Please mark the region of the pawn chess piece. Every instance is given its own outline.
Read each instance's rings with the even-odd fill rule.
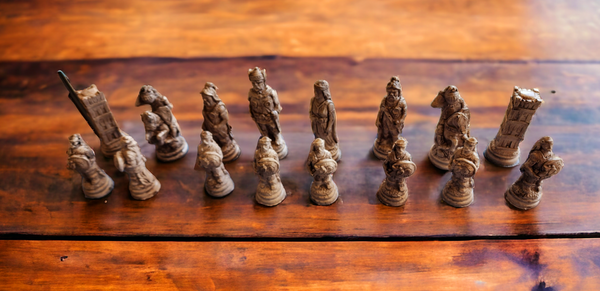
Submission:
[[[67,165],[67,169],[76,170],[81,175],[83,192],[86,198],[91,199],[97,199],[102,198],[110,194],[114,187],[114,182],[96,163],[95,153],[92,148],[88,146],[79,134],[75,134],[69,137],[70,147],[66,152],[69,157]]]
[[[392,150],[392,147],[401,136],[407,112],[407,105],[402,95],[402,90],[399,78],[397,76],[393,76],[386,86],[387,96],[382,100],[376,120],[377,132],[377,137],[373,146],[373,152],[376,157],[382,160],[386,159],[388,155]]]
[[[253,87],[249,91],[248,96],[250,113],[258,128],[262,137],[269,137],[272,143],[272,148],[277,152],[279,159],[284,159],[288,153],[288,149],[281,133],[281,128],[279,120],[279,115],[282,109],[279,102],[277,92],[266,84],[266,70],[260,70],[257,66],[253,69],[249,69],[248,74]]]
[[[394,144],[391,151],[383,164],[383,166],[386,176],[379,188],[377,196],[381,203],[385,205],[398,207],[404,205],[408,198],[408,189],[406,183],[406,178],[410,177],[416,170],[416,164],[412,160],[411,155],[406,150],[407,141],[401,136]]]
[[[275,206],[281,203],[286,197],[286,192],[281,182],[279,171],[280,166],[278,154],[272,147],[272,143],[269,137],[264,136],[259,139],[254,157],[253,166],[255,172],[259,177],[259,181],[255,197],[256,201],[260,204],[266,206]]]
[[[132,197],[137,200],[146,200],[154,196],[161,189],[161,184],[151,172],[145,167],[146,158],[143,156],[137,143],[131,136],[123,135],[121,138],[121,150],[114,155],[114,162],[117,169],[122,172],[126,172],[129,178],[129,190]]]
[[[223,162],[230,162],[235,160],[240,156],[241,152],[240,148],[235,140],[232,132],[232,128],[229,124],[228,112],[224,104],[218,96],[216,90],[218,89],[212,82],[207,82],[201,92],[204,104],[202,112],[204,120],[202,124],[202,130],[211,132],[214,139],[221,149],[223,154]]]
[[[564,166],[563,160],[552,152],[553,142],[551,137],[546,136],[537,141],[529,153],[527,160],[522,165],[520,169],[521,175],[517,181],[505,192],[505,198],[510,204],[519,209],[526,210],[536,207],[540,203],[542,196],[542,181],[551,177],[559,173]]]
[[[234,184],[228,172],[225,168],[222,162],[223,156],[221,149],[217,143],[213,139],[213,135],[208,131],[202,131],[201,136],[201,142],[198,147],[197,166],[202,167],[206,170],[206,176],[204,186],[204,188],[209,195],[213,197],[223,197],[231,193],[234,189]]]
[[[451,159],[448,167],[452,174],[451,180],[447,182],[442,192],[442,199],[448,204],[457,208],[466,207],[473,203],[474,197],[473,191],[474,185],[474,180],[473,178],[479,168],[479,158],[476,146],[478,142],[476,138],[471,137],[464,141],[463,146],[456,149]]]
[[[339,147],[339,141],[337,133],[337,123],[335,106],[332,100],[328,82],[324,80],[320,80],[314,83],[314,92],[315,96],[310,100],[310,109],[309,113],[310,117],[312,130],[315,138],[322,138],[325,142],[325,148],[331,153],[334,160],[339,161],[341,158],[341,151]]]
[[[142,114],[142,120],[145,126],[147,140],[150,144],[154,144],[156,148],[156,155],[157,159],[163,162],[171,162],[182,158],[188,152],[188,144],[182,135],[178,124],[172,112],[173,105],[169,102],[167,98],[160,93],[150,85],[145,85],[141,88],[135,104],[138,107],[144,105],[151,105],[152,111],[147,111]]]
[[[317,138],[311,143],[311,150],[308,157],[307,164],[307,168],[313,178],[310,189],[310,198],[313,203],[324,206],[331,205],[337,200],[339,195],[337,186],[332,178],[337,168],[337,162],[334,161],[330,152],[326,150],[324,140]]]
[[[430,105],[435,108],[441,108],[441,115],[435,131],[435,135],[434,144],[431,148],[429,154],[429,158],[433,165],[442,170],[449,170],[449,162],[455,150],[463,145],[463,141],[470,137],[470,112],[465,102],[460,95],[456,86],[448,86],[442,92],[441,90]]]

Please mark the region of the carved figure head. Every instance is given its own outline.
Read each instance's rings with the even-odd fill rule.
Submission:
[[[69,137],[70,147],[70,148],[74,149],[79,147],[82,146],[86,145],[85,141],[82,138],[80,134],[74,134]]]
[[[540,138],[534,145],[530,151],[530,154],[535,151],[540,151],[544,153],[545,154],[552,152],[553,143],[553,139],[549,136],[545,136],[545,137]]]
[[[272,149],[271,140],[270,138],[266,136],[261,136],[257,144],[257,150],[261,150],[266,151],[270,149]]]
[[[393,147],[393,151],[394,151],[398,154],[405,150],[408,143],[406,139],[402,137],[398,137],[400,138],[394,143]]]
[[[249,69],[248,74],[249,78],[252,83],[253,87],[253,89],[259,92],[261,92],[266,89],[266,69],[261,70],[259,67],[256,67],[252,69]]]
[[[386,90],[389,96],[397,97],[401,95],[402,88],[401,87],[400,81],[398,76],[392,76],[386,87]]]
[[[464,140],[463,148],[467,149],[470,152],[474,152],[478,143],[478,140],[474,137],[470,137]]]
[[[202,96],[204,103],[204,105],[208,107],[212,107],[215,103],[221,102],[221,100],[218,96],[216,90],[218,89],[214,83],[210,82],[206,82],[202,91],[200,92]]]
[[[311,151],[315,152],[316,153],[320,153],[327,150],[325,148],[325,143],[323,139],[319,138],[317,138],[312,142],[311,147]]]
[[[213,136],[211,132],[207,131],[202,131],[200,135],[201,136],[201,140],[202,144],[207,145],[214,142]]]
[[[152,104],[158,97],[162,96],[156,89],[149,85],[143,85],[141,88],[136,101],[135,105],[139,107],[139,106]]]
[[[328,82],[325,80],[319,80],[314,83],[314,91],[315,97],[320,96],[321,96],[326,100],[331,100],[331,95]]]

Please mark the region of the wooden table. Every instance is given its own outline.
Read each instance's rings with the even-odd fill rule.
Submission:
[[[184,1],[164,3],[31,2],[0,3],[0,125],[0,285],[10,289],[107,289],[260,290],[283,289],[330,290],[595,290],[600,288],[600,159],[597,150],[600,140],[600,58],[598,51],[598,3],[535,0],[528,4],[493,1],[489,3],[421,1],[378,4],[327,2],[317,4],[274,2],[198,4]],[[472,112],[472,135],[479,139],[479,155],[497,132],[514,85],[539,88],[545,103],[540,107],[520,148],[526,153],[537,139],[548,134],[555,140],[554,152],[565,160],[564,171],[543,183],[544,197],[537,208],[523,212],[507,206],[502,195],[519,176],[519,168],[498,168],[484,160],[475,178],[475,203],[461,210],[440,202],[440,191],[451,174],[432,167],[427,157],[440,111],[429,106],[438,91],[450,84],[456,85]],[[163,184],[158,196],[145,202],[129,198],[127,177],[99,154],[98,163],[116,182],[112,194],[101,200],[84,199],[79,175],[66,168],[67,136],[78,132],[99,153],[99,141],[70,101],[55,71],[64,70],[78,90],[95,83],[105,95],[121,128],[137,140],[148,159],[147,167]],[[278,91],[283,108],[280,122],[291,153],[281,163],[281,177],[288,196],[280,206],[269,208],[255,204],[253,196],[258,181],[250,165],[259,133],[248,113],[247,92],[250,87],[246,69],[256,66],[268,69],[268,84]],[[382,206],[374,195],[384,176],[382,163],[369,152],[376,134],[374,120],[390,76],[399,75],[409,109],[404,134],[418,171],[408,180],[409,200],[403,208]],[[203,193],[204,172],[193,170],[202,119],[200,90],[207,80],[215,83],[229,111],[234,134],[243,152],[239,160],[226,165],[236,185],[234,193],[222,199],[213,199]],[[307,113],[314,80],[328,79],[336,106],[343,158],[334,177],[340,191],[340,199],[329,207],[311,205],[308,195],[311,179],[302,167],[313,138]],[[153,146],[146,143],[140,115],[145,109],[133,106],[140,87],[150,83],[174,104],[174,112],[191,149],[184,159],[168,164],[156,162]]]

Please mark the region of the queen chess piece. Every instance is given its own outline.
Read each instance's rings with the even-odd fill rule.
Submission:
[[[213,197],[217,197],[218,198],[223,197],[231,193],[234,189],[234,184],[228,172],[225,168],[222,162],[223,156],[221,149],[215,141],[210,131],[202,131],[201,136],[201,142],[198,148],[198,154],[196,162],[197,166],[205,168],[206,176],[204,186],[206,193]]]
[[[382,99],[376,121],[377,131],[377,136],[372,149],[375,156],[382,160],[386,159],[396,141],[400,139],[404,125],[404,121],[407,114],[407,105],[402,95],[402,89],[399,78],[397,76],[393,76],[386,86],[387,96]]]
[[[146,158],[143,156],[137,143],[131,136],[123,135],[121,138],[121,150],[114,155],[114,162],[117,169],[122,172],[126,172],[129,178],[129,190],[132,197],[137,200],[146,200],[156,195],[161,188],[161,184],[151,172],[145,167]]]
[[[204,120],[202,124],[202,129],[211,133],[215,142],[218,144],[221,149],[223,156],[223,162],[226,163],[236,160],[241,155],[241,151],[237,143],[234,138],[231,125],[229,123],[228,111],[216,92],[217,88],[212,82],[207,82],[201,92],[204,106],[203,107],[202,113]]]
[[[416,164],[412,160],[411,155],[406,151],[407,141],[401,136],[394,144],[391,151],[383,164],[383,166],[386,176],[379,188],[377,196],[381,203],[385,205],[398,207],[404,205],[408,198],[408,189],[406,183],[406,179],[412,175],[413,175],[416,170]]]
[[[114,187],[114,182],[96,163],[95,153],[91,147],[89,147],[79,134],[74,134],[69,137],[70,147],[67,151],[68,159],[67,168],[76,171],[81,175],[82,181],[82,189],[86,198],[91,199],[100,199],[110,194]]]
[[[324,140],[317,138],[311,143],[311,149],[307,161],[307,168],[313,179],[310,189],[310,200],[317,205],[327,206],[332,204],[337,200],[339,195],[338,188],[333,179],[333,175],[337,169],[337,165],[330,152],[326,150]]]
[[[452,174],[451,178],[446,184],[442,192],[442,200],[451,206],[459,208],[468,206],[473,203],[474,199],[473,189],[474,187],[474,180],[473,178],[479,168],[480,162],[477,150],[477,138],[471,137],[464,142],[462,147],[457,148],[450,161],[448,167]]]
[[[260,177],[255,196],[257,203],[266,206],[275,206],[281,203],[286,197],[286,192],[282,184],[280,176],[280,167],[278,154],[272,147],[272,142],[269,137],[264,136],[259,139],[256,150],[254,155],[253,166],[255,173]]]

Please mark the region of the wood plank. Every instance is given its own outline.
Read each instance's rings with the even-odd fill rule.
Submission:
[[[142,59],[64,62],[1,63],[0,71],[0,234],[121,236],[242,237],[423,237],[548,235],[600,233],[600,185],[598,181],[600,130],[600,64],[431,62],[382,59],[357,62],[342,58],[240,58],[199,60]],[[546,102],[538,112],[522,146],[526,152],[540,136],[551,135],[555,141],[555,152],[565,160],[564,171],[544,183],[544,197],[538,208],[525,212],[514,210],[505,205],[503,193],[519,175],[519,168],[503,169],[484,162],[475,179],[475,203],[466,209],[456,209],[439,202],[440,191],[450,175],[432,167],[426,158],[440,110],[428,106],[439,90],[451,83],[456,84],[472,111],[472,134],[479,139],[479,154],[496,133],[514,85],[539,88]],[[138,141],[148,159],[148,167],[161,181],[163,188],[155,198],[143,202],[131,200],[128,193],[126,175],[117,172],[110,161],[100,159],[99,163],[116,182],[115,190],[108,198],[100,201],[85,200],[81,191],[79,176],[65,168],[69,134],[80,132],[95,150],[100,143],[67,98],[67,94],[56,74],[56,69],[64,69],[78,89],[94,83],[105,93],[121,127]],[[258,133],[247,111],[247,69],[257,65],[268,69],[269,85],[278,90],[283,107],[282,118],[283,134],[290,148],[289,157],[282,161],[282,179],[289,196],[281,205],[273,208],[260,207],[252,200],[257,181],[250,165]],[[374,195],[384,175],[380,161],[374,159],[369,152],[376,133],[374,119],[387,82],[392,74],[400,75],[409,109],[404,135],[409,141],[408,149],[418,166],[417,172],[409,180],[409,199],[406,207],[394,208],[381,205]],[[308,192],[311,178],[302,168],[312,139],[307,112],[313,81],[328,79],[337,109],[343,159],[334,178],[340,189],[341,199],[330,207],[313,206],[309,201]],[[228,106],[235,135],[242,149],[240,160],[227,165],[237,189],[224,199],[212,199],[203,194],[204,171],[193,171],[202,117],[199,91],[206,80],[218,84],[220,96]],[[132,106],[142,84],[151,84],[170,99],[191,149],[183,160],[170,164],[156,163],[153,147],[145,143],[140,114],[144,109]]]
[[[2,1],[0,7],[0,60],[55,60],[142,57],[230,57],[268,55],[301,56],[345,56],[359,59],[375,58],[466,59],[475,60],[600,60],[600,52],[596,49],[600,39],[599,3],[594,1],[544,0],[527,1],[415,0],[366,2],[360,1],[207,1],[180,0],[176,1],[137,1],[30,0],[26,1]]]

